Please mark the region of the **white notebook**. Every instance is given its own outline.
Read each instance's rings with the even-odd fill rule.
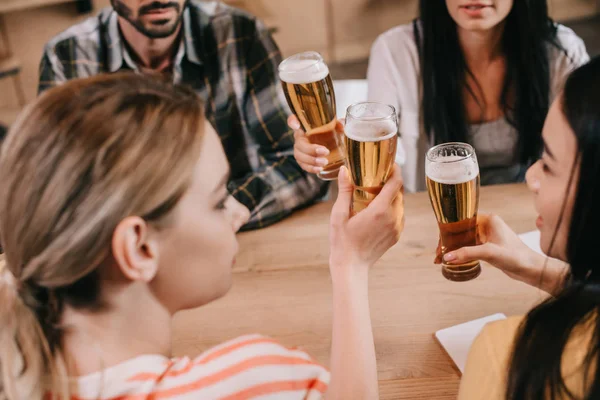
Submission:
[[[474,341],[487,323],[494,321],[506,319],[504,314],[499,313],[494,315],[475,320],[438,331],[434,334],[436,338],[462,374],[464,371],[467,359],[468,353]]]
[[[540,246],[540,231],[536,230],[537,231],[533,231],[521,234],[519,237],[525,244],[533,250],[541,254],[543,254],[543,253]]]

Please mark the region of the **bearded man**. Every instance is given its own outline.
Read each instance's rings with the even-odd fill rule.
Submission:
[[[232,197],[228,200],[241,202],[250,214],[250,220],[242,229],[260,228],[281,220],[296,210],[321,198],[327,190],[327,185],[314,176],[303,171],[293,157],[293,133],[287,126],[288,109],[278,92],[279,84],[276,68],[282,59],[279,50],[267,28],[253,16],[219,2],[208,2],[192,0],[111,0],[111,7],[54,37],[45,47],[40,67],[39,92],[71,79],[89,77],[97,74],[127,71],[156,75],[158,79],[166,79],[191,86],[205,102],[207,118],[219,134],[231,167],[231,177],[228,187]],[[249,217],[241,214],[238,219],[240,227]]]

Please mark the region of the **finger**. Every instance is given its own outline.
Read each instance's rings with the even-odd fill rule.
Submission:
[[[310,173],[317,174],[323,171],[323,168],[321,167],[315,166],[308,164],[300,162],[298,162],[299,166],[305,171]]]
[[[326,147],[310,143],[307,137],[302,133],[295,136],[295,141],[294,148],[299,151],[310,156],[319,157],[324,157],[328,156],[330,152]],[[296,132],[302,132],[301,130]]]
[[[498,247],[490,243],[487,243],[482,245],[470,247],[466,247],[447,253],[443,258],[444,261],[451,264],[459,264],[478,260],[487,262],[493,265],[496,265],[499,257],[499,251]]]
[[[401,189],[403,184],[403,181],[400,167],[394,163],[393,171],[391,175],[381,191],[369,206],[371,208],[387,209],[392,202],[394,201]]]
[[[304,163],[313,167],[322,167],[327,166],[328,162],[327,158],[323,157],[315,157],[302,152],[296,148],[294,150],[294,156],[296,160],[300,163]]]
[[[301,126],[296,116],[294,115],[290,115],[288,118],[287,123],[289,127],[295,131],[300,130],[301,128]]]
[[[349,217],[352,198],[354,188],[351,181],[346,167],[342,165],[338,177],[338,196],[332,210],[332,224],[339,224],[347,221]]]

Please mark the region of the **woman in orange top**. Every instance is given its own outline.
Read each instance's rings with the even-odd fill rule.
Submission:
[[[461,384],[459,399],[600,399],[600,351],[600,265],[598,261],[598,229],[600,225],[600,77],[600,57],[575,71],[568,79],[562,94],[551,108],[543,130],[544,150],[541,159],[530,168],[527,174],[527,183],[533,194],[535,207],[539,215],[536,223],[541,233],[541,247],[550,258],[546,258],[527,248],[499,217],[483,217],[479,222],[480,246],[461,249],[445,256],[447,261],[460,262],[466,260],[481,259],[501,269],[511,277],[538,287],[553,295],[522,318],[513,318],[488,325],[473,345]]]
[[[352,186],[342,170],[340,192],[331,217],[330,258],[334,305],[331,374],[302,351],[287,349],[267,338],[255,335],[235,339],[208,351],[194,359],[171,356],[171,318],[177,311],[204,305],[226,294],[231,284],[231,271],[238,248],[234,226],[241,212],[227,194],[228,164],[217,135],[202,115],[203,106],[193,91],[137,75],[108,75],[73,81],[48,91],[24,111],[7,136],[0,155],[0,229],[6,264],[0,270],[0,399],[16,400],[41,398],[90,400],[287,398],[292,399],[373,399],[378,397],[375,358],[368,304],[368,268],[399,239],[402,219],[402,201],[396,196],[402,184],[398,169],[368,210],[349,220]]]

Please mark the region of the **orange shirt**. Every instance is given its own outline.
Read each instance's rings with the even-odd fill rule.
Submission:
[[[241,337],[218,346],[193,359],[186,357],[170,359],[160,355],[146,355],[135,358],[97,373],[81,377],[76,380],[76,392],[72,395],[72,400],[144,400],[148,399],[193,400],[207,399],[214,400],[236,400],[256,398],[267,399],[322,399],[329,382],[329,372],[313,360],[303,351],[285,348],[271,339],[262,336],[254,335]]]

